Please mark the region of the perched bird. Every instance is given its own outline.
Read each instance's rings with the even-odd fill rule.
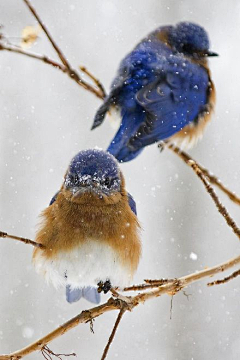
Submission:
[[[133,198],[125,191],[125,182],[116,160],[111,154],[101,150],[94,149],[79,152],[72,160],[65,175],[63,184],[59,192],[53,197],[48,208],[43,211],[42,216],[43,220],[36,237],[37,242],[43,244],[45,248],[35,248],[33,256],[33,261],[37,272],[44,274],[47,281],[52,283],[56,287],[62,285],[66,286],[66,297],[68,302],[72,303],[83,297],[96,304],[101,300],[97,288],[106,292],[113,286],[123,287],[129,284],[138,265],[141,252],[141,246],[138,233],[139,226],[136,214],[136,207]]]
[[[136,46],[134,50],[125,57],[120,64],[118,73],[111,86],[111,90],[96,114],[92,128],[93,129],[100,125],[103,121],[107,111],[114,107],[120,112],[121,122],[119,129],[107,150],[119,161],[124,162],[134,159],[146,146],[162,140],[181,145],[192,145],[202,134],[203,130],[209,119],[215,103],[215,91],[208,66],[207,56],[218,56],[209,50],[209,41],[207,33],[201,26],[188,22],[182,22],[174,26],[163,26],[151,33]]]

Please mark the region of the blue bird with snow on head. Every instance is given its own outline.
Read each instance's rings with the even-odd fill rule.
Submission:
[[[162,26],[151,33],[136,46],[134,50],[122,60],[116,77],[112,83],[110,93],[105,99],[103,104],[96,113],[92,130],[102,123],[107,112],[114,108],[119,112],[121,120],[119,129],[108,147],[107,151],[114,155],[118,161],[125,162],[133,159],[140,154],[145,146],[161,141],[165,141],[182,146],[192,146],[202,135],[204,129],[210,118],[215,102],[215,89],[210,74],[207,57],[218,55],[209,50],[209,39],[205,29],[196,24],[188,22],[182,22],[174,26]]]
[[[33,254],[33,262],[38,273],[42,273],[47,281],[58,287],[62,285],[66,288],[66,297],[68,302],[72,303],[83,297],[94,303],[99,303],[100,299],[99,290],[106,292],[112,287],[126,287],[131,280],[137,268],[141,252],[141,246],[139,236],[139,226],[136,214],[136,205],[131,195],[126,192],[124,178],[114,157],[105,151],[94,149],[79,152],[72,160],[65,175],[64,181],[61,188],[51,201],[49,206],[42,213],[42,223],[36,237],[36,241],[44,245],[44,249],[36,248]]]

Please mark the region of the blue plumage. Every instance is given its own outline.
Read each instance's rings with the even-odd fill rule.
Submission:
[[[81,288],[73,289],[68,285],[66,287],[66,298],[67,302],[72,303],[79,301],[82,298],[84,298],[90,302],[94,303],[95,304],[99,304],[100,302],[100,295],[97,290],[96,288],[90,287]]]
[[[116,106],[120,111],[122,120],[118,131],[107,150],[120,161],[128,161],[133,159],[142,151],[144,147],[158,141],[168,139],[191,123],[197,124],[199,118],[208,107],[210,79],[205,56],[217,55],[209,51],[209,42],[207,34],[203,28],[191,23],[180,23],[176,27],[170,26],[158,28],[146,38],[128,55],[121,62],[118,73],[112,84],[110,93],[96,114],[92,129],[98,126],[103,122],[106,113],[111,106]]]
[[[137,214],[136,203],[133,198],[131,194],[129,192],[128,195],[128,203],[131,209],[136,216]]]

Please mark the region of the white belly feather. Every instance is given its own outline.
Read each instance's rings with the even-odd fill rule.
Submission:
[[[124,287],[128,285],[132,279],[131,269],[123,265],[118,253],[113,250],[110,246],[99,241],[93,240],[88,240],[71,251],[67,252],[59,252],[57,258],[52,259],[44,257],[44,252],[40,251],[35,255],[34,264],[37,272],[44,274],[46,281],[51,283],[56,287],[63,285],[71,285],[71,289],[88,286],[96,286],[99,281],[103,281],[110,280],[112,285],[115,286]]]

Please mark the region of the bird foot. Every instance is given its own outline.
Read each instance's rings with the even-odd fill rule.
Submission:
[[[112,286],[110,281],[108,280],[104,282],[100,281],[97,285],[98,285],[98,290],[97,288],[98,293],[104,292],[105,295],[109,290],[110,290]]]

